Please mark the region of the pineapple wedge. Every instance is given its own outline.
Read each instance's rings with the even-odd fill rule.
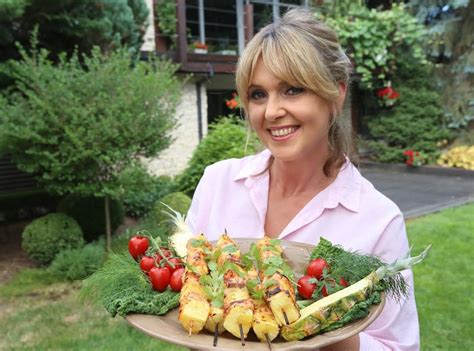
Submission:
[[[254,307],[250,297],[246,288],[226,288],[224,298],[224,316],[225,314],[223,325],[226,330],[236,337],[240,339],[240,331],[239,324],[241,325],[244,339],[246,338],[253,322],[253,311]]]
[[[279,333],[279,326],[271,310],[266,303],[262,300],[253,299],[254,306],[254,316],[252,326],[253,330],[260,341],[265,342],[267,341],[265,334],[268,336],[268,340],[271,341],[277,337]]]
[[[386,277],[394,276],[401,271],[409,268],[414,265],[423,261],[427,254],[431,246],[430,244],[420,255],[414,257],[410,257],[408,252],[405,258],[396,261],[388,265],[381,266],[374,272],[350,286],[345,288],[317,301],[301,310],[301,317],[296,321],[290,325],[283,327],[281,333],[282,337],[288,341],[300,340],[308,336],[316,334],[322,329],[336,322],[357,303],[366,300],[372,293],[377,283]]]
[[[178,319],[186,331],[192,333],[197,333],[204,328],[210,312],[210,307],[206,295],[199,282],[199,276],[193,272],[185,271],[185,280],[181,291],[179,313]]]
[[[217,307],[215,307],[211,305],[209,315],[205,325],[205,329],[212,333],[216,332],[215,331],[216,325],[217,327],[218,333],[220,334],[225,331],[225,329],[223,325],[224,317],[224,312],[223,308]]]
[[[346,288],[319,300],[301,310],[301,316],[298,320],[291,324],[282,328],[281,334],[284,339],[288,341],[300,340],[308,336],[316,334],[323,328],[337,321],[352,307],[358,302],[366,300],[373,290],[375,273],[371,273],[369,276]]]
[[[280,326],[289,324],[297,320],[300,316],[300,312],[296,304],[295,292],[293,286],[287,278],[278,273],[276,273],[269,277],[264,279],[264,281],[273,280],[277,282],[277,283],[267,287],[265,291],[265,299],[277,321]]]

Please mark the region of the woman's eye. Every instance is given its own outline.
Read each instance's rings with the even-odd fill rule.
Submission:
[[[287,94],[291,95],[295,95],[300,94],[304,91],[304,88],[291,87],[287,90]]]
[[[264,92],[257,90],[250,92],[250,98],[253,99],[258,100],[264,98],[265,96]]]

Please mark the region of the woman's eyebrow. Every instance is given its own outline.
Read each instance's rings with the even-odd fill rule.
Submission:
[[[257,84],[251,84],[248,89],[253,89],[258,88],[263,89],[265,88],[261,85]],[[279,87],[283,87],[290,86],[289,84],[283,81],[281,81],[276,85]]]

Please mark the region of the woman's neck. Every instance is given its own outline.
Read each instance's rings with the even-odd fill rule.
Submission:
[[[272,188],[286,197],[296,196],[303,194],[319,192],[328,186],[335,178],[338,173],[333,171],[334,175],[327,176],[324,172],[323,168],[326,161],[326,157],[315,158],[313,159],[306,159],[303,161],[285,161],[274,159],[270,167],[270,185]]]

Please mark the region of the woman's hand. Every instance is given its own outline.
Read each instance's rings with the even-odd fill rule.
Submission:
[[[351,337],[341,341],[325,347],[321,348],[320,347],[320,351],[359,351],[360,345],[359,335],[358,334]]]

